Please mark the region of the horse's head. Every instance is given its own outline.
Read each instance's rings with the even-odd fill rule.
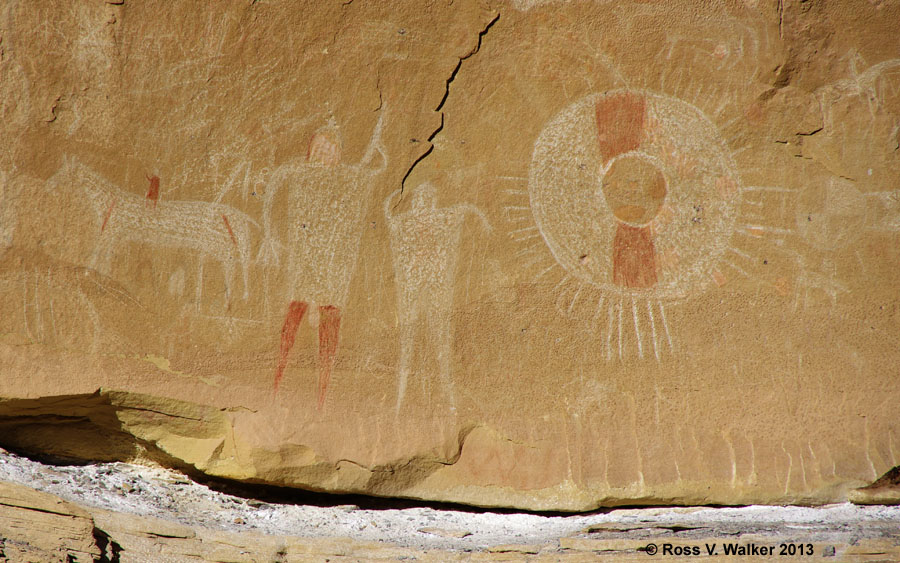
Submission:
[[[54,192],[58,186],[72,175],[79,165],[76,157],[64,154],[61,166],[58,169],[46,182],[45,186],[48,191]]]

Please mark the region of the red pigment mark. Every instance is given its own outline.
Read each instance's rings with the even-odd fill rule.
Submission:
[[[751,236],[759,238],[764,237],[765,233],[764,229],[758,226],[750,226],[745,229],[747,233]]]
[[[232,241],[235,246],[238,246],[238,242],[234,234],[226,215],[222,214],[222,217],[228,232]]]
[[[714,51],[712,52],[712,56],[719,60],[722,60],[729,55],[729,51],[728,47],[725,44],[719,43],[716,47]]]
[[[758,101],[749,105],[745,111],[745,119],[752,125],[758,125],[762,123],[764,116],[762,103]]]
[[[717,286],[722,287],[727,283],[728,279],[726,275],[717,269],[712,272],[712,276]]]
[[[624,92],[601,99],[596,106],[596,118],[601,155],[605,162],[620,154],[637,149],[640,144],[644,128],[645,112],[645,98],[638,93]]]
[[[281,332],[281,343],[279,363],[276,369],[276,373],[274,383],[274,390],[277,392],[279,384],[283,376],[287,363],[288,355],[294,344],[296,333],[308,306],[306,302],[291,301]]]
[[[724,199],[728,199],[737,192],[738,186],[735,180],[728,176],[719,176],[716,180],[715,185],[720,195]]]
[[[646,288],[651,287],[657,283],[656,254],[649,226],[637,227],[619,222],[613,242],[613,282],[621,286],[632,288]]]
[[[101,227],[101,234],[104,230],[115,206],[116,200],[114,199],[111,203],[106,213],[103,221]]]
[[[338,346],[341,315],[340,309],[335,306],[328,305],[319,307],[320,320],[319,327],[319,366],[318,399],[317,406],[320,411],[324,404]]]
[[[316,133],[310,141],[307,153],[307,161],[316,162],[331,166],[338,164],[340,160],[340,148],[337,143],[324,134],[320,133]]]
[[[786,296],[789,294],[791,287],[791,282],[788,278],[784,277],[780,277],[775,281],[774,286],[777,292],[782,296]]]
[[[156,207],[159,198],[160,178],[156,175],[151,176],[146,176],[146,178],[150,184],[146,196],[148,203],[152,202],[152,206]]]

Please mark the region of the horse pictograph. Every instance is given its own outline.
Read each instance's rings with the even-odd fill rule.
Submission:
[[[47,183],[51,188],[61,184],[75,186],[75,192],[86,200],[93,211],[98,224],[97,241],[88,266],[106,275],[110,274],[113,258],[125,244],[133,242],[158,247],[192,250],[199,256],[199,269],[197,285],[197,307],[201,302],[203,264],[205,259],[211,258],[220,262],[224,270],[226,303],[230,303],[232,284],[237,264],[241,265],[245,300],[249,295],[249,272],[251,229],[257,223],[246,214],[228,205],[198,201],[159,201],[122,190],[98,173],[74,157],[66,157],[62,166]]]

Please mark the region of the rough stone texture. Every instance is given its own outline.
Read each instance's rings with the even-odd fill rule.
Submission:
[[[851,491],[848,499],[857,504],[900,504],[900,467],[895,467],[868,486]]]
[[[313,489],[540,509],[581,510],[620,504],[701,503],[822,503],[842,500],[900,463],[898,403],[900,251],[900,4],[895,1],[589,2],[574,1],[328,2],[231,1],[211,3],[57,1],[4,3],[0,8],[0,381],[0,445],[65,458],[154,460],[224,478]]]
[[[94,560],[102,554],[95,542],[92,517],[84,510],[53,495],[38,492],[26,486],[0,481],[0,560],[7,561],[85,562]]]
[[[56,500],[48,506],[83,515],[78,522],[92,531],[100,561],[371,561],[375,560],[460,561],[592,561],[606,559],[631,561],[670,560],[676,550],[690,560],[733,561],[781,559],[781,545],[793,546],[792,561],[894,561],[900,554],[900,507],[841,504],[818,507],[684,507],[621,509],[563,516],[411,506],[409,502],[359,497],[360,505],[292,504],[230,494],[184,480],[178,472],[162,468],[115,463],[74,466],[47,465],[0,451],[0,481],[20,499],[36,496]],[[0,560],[47,561],[47,549],[35,555],[36,549],[53,531],[59,535],[55,547],[71,545],[71,525],[54,528],[46,526],[25,541],[0,540]],[[21,509],[26,526],[40,524],[42,513]],[[8,537],[4,519],[0,519],[0,538]],[[14,556],[30,549],[33,554],[26,560]],[[726,545],[737,554],[726,555]],[[656,545],[657,557],[648,556]],[[775,558],[759,552],[771,550]],[[331,495],[318,495],[321,502]]]

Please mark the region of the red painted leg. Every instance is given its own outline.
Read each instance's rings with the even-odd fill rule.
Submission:
[[[341,314],[339,307],[327,305],[319,307],[320,320],[319,325],[319,370],[318,393],[318,409],[321,410],[324,404],[338,345]]]
[[[276,372],[274,383],[274,390],[277,391],[280,382],[287,364],[288,355],[294,344],[296,332],[308,306],[306,302],[291,301],[281,332],[281,338],[280,357]]]

